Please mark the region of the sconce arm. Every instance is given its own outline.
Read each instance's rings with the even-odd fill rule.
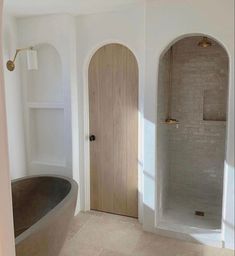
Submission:
[[[26,47],[28,48],[23,48],[17,49],[14,57],[13,61],[14,63],[16,59],[18,54],[22,51],[31,50],[33,50],[33,47]]]

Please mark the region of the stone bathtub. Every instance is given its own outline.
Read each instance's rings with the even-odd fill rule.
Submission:
[[[15,242],[16,244],[16,256],[58,256],[65,240],[70,222],[73,218],[77,199],[78,186],[76,182],[68,178],[57,176],[34,176],[32,177],[27,177],[22,179],[14,180],[12,184],[13,212],[14,216]]]

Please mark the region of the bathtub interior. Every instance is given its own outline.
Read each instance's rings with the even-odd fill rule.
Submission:
[[[30,178],[16,181],[12,183],[13,212],[14,217],[14,221],[15,237],[17,237],[33,225],[49,212],[55,207],[67,196],[71,189],[71,183],[68,181],[60,178],[50,177],[38,177],[34,178]]]
[[[159,71],[158,96],[157,158],[157,165],[160,182],[159,200],[160,218],[162,222],[180,227],[196,228],[217,231],[221,229],[222,217],[223,184],[225,153],[226,127],[226,115],[228,88],[228,57],[225,50],[218,43],[211,39],[212,45],[207,48],[199,47],[198,43],[202,37],[198,36],[191,36],[183,39],[175,43],[165,54],[161,59]],[[172,118],[171,123],[165,121]]]

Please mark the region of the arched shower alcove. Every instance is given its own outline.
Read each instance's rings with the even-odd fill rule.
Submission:
[[[175,42],[161,57],[159,68],[158,95],[157,142],[157,168],[161,183],[158,196],[159,221],[178,230],[178,226],[182,229],[189,228],[208,230],[215,232],[221,232],[222,216],[223,184],[225,152],[227,110],[228,86],[229,58],[224,48],[217,42],[211,38],[203,36],[188,36]]]

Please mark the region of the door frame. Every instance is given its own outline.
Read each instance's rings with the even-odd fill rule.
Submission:
[[[143,111],[143,95],[141,87],[141,82],[140,61],[134,49],[128,45],[128,43],[117,40],[109,40],[98,44],[89,52],[88,56],[85,61],[85,65],[83,69],[83,82],[84,86],[83,97],[83,113],[84,135],[83,140],[84,152],[83,164],[84,168],[83,172],[84,190],[83,188],[84,193],[81,197],[81,199],[84,203],[84,211],[91,211],[90,196],[90,191],[91,187],[90,180],[90,146],[89,135],[90,131],[89,118],[90,114],[89,109],[89,66],[93,56],[99,49],[106,45],[111,44],[120,44],[128,48],[132,53],[135,57],[137,63],[138,69],[138,123],[138,219],[142,224],[143,214],[143,201],[142,197],[143,193],[143,188],[142,184],[143,178],[142,179],[143,169],[143,128],[144,124]]]

